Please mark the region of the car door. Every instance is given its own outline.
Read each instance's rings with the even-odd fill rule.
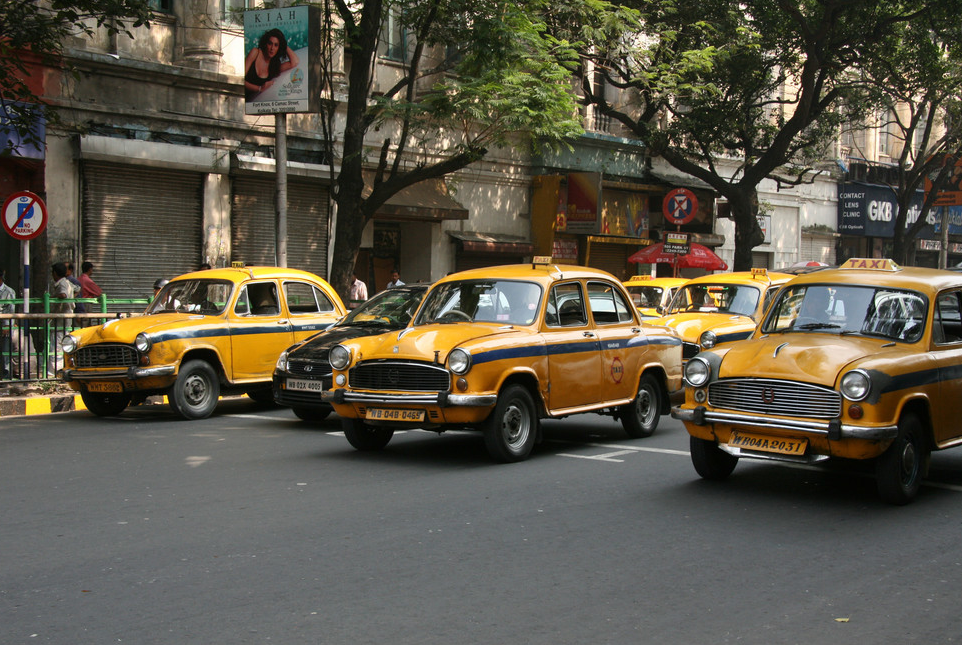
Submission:
[[[621,400],[634,397],[640,368],[642,352],[638,349],[630,350],[628,344],[643,335],[640,325],[636,323],[629,304],[615,285],[606,281],[588,281],[587,288],[591,315],[600,345],[600,372],[598,376],[602,387],[601,393],[605,400]]]
[[[575,281],[553,285],[546,306],[544,333],[549,369],[549,389],[547,405],[551,412],[594,404],[600,397],[601,354],[599,350],[598,339],[588,318],[583,286],[580,282]]]
[[[231,343],[233,374],[228,376],[234,381],[269,380],[279,354],[294,342],[292,326],[278,295],[278,286],[275,281],[252,281],[243,285],[231,313]]]
[[[933,338],[931,355],[936,363],[938,372],[939,396],[931,399],[932,406],[931,413],[935,443],[940,444],[962,436],[962,426],[957,422],[962,416],[962,298],[962,293],[956,290],[942,293],[938,296],[933,314]]]

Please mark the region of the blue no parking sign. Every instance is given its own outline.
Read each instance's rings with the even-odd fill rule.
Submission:
[[[672,224],[681,225],[692,221],[695,217],[698,206],[698,199],[691,190],[683,188],[676,188],[669,192],[664,199],[663,204],[663,213],[667,221]]]

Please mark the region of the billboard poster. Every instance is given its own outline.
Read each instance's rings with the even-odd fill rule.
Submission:
[[[251,115],[320,111],[320,61],[313,52],[319,51],[318,36],[319,8],[306,6],[244,11],[245,62],[244,69],[245,97],[245,113]]]
[[[601,173],[583,172],[581,173],[569,173],[567,177],[567,222],[566,231],[574,233],[599,233],[599,200],[601,193]]]

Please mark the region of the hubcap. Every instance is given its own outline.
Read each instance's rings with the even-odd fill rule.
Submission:
[[[208,392],[205,380],[198,376],[192,376],[185,382],[185,395],[188,401],[193,405],[197,405],[204,402]]]
[[[529,430],[529,425],[526,416],[521,408],[516,405],[511,405],[505,412],[502,422],[502,431],[506,442],[513,447],[523,444],[527,437]]]

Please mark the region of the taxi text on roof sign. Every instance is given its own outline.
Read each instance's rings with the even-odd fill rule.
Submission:
[[[630,277],[628,282],[630,283],[651,281],[653,278],[649,275],[634,275]]]
[[[751,274],[753,278],[764,277],[762,278],[767,278],[768,274],[766,268],[751,268]]]
[[[888,271],[897,271],[902,268],[891,259],[875,258],[851,258],[841,265],[840,268],[849,269],[866,269]]]

